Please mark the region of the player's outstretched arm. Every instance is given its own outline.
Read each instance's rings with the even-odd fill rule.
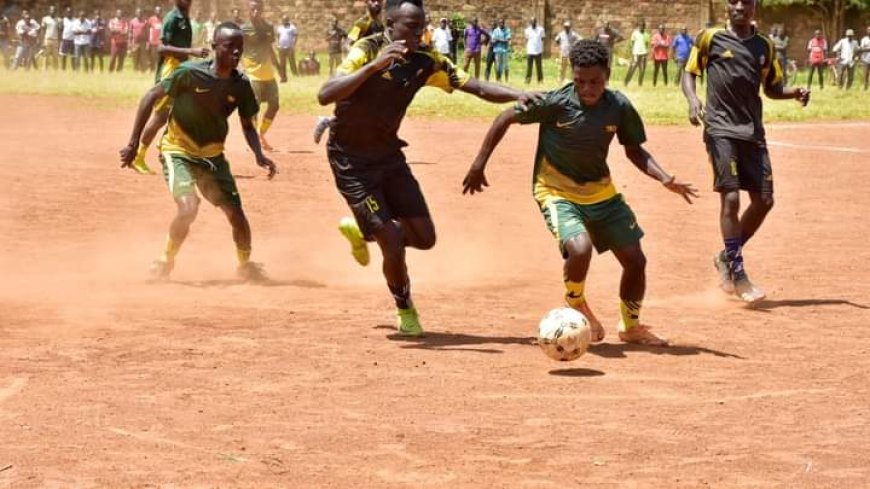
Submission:
[[[696,188],[690,183],[677,181],[675,176],[669,175],[655,160],[651,154],[640,145],[627,145],[625,148],[626,157],[639,169],[650,177],[658,181],[669,190],[680,195],[685,199],[687,203],[692,204],[691,197],[698,198],[699,196]]]
[[[158,47],[158,54],[161,55],[190,56],[205,58],[209,56],[210,52],[209,48],[184,48],[168,45],[161,43]]]
[[[129,167],[134,160],[137,152],[140,140],[141,134],[152,112],[153,108],[157,101],[163,98],[166,94],[162,84],[157,84],[145,94],[141,100],[137,110],[132,133],[128,145],[120,150],[121,166],[123,168]]]
[[[487,101],[497,103],[502,103],[518,101],[524,107],[544,98],[542,93],[521,91],[502,85],[479,80],[475,78],[469,78],[467,82],[458,89]]]
[[[278,173],[277,166],[267,157],[263,153],[259,137],[255,125],[255,118],[249,118],[240,116],[240,120],[244,136],[248,145],[255,155],[257,165],[267,170],[269,179],[272,179]]]
[[[377,58],[364,65],[357,70],[347,74],[338,74],[324,83],[318,94],[318,100],[321,105],[328,105],[349,98],[371,76],[395,62],[403,60],[407,50],[404,41],[394,41],[380,52]],[[349,59],[356,54],[353,50],[348,56]]]
[[[808,105],[810,98],[811,90],[800,87],[785,87],[780,84],[773,86],[765,86],[764,93],[768,98],[776,100],[797,100],[804,106]]]
[[[485,168],[491,155],[506,133],[511,124],[517,122],[516,117],[516,112],[513,107],[504,111],[497,117],[488,131],[486,136],[476,157],[463,181],[463,194],[468,193],[472,195],[476,192],[482,192],[484,187],[490,186],[485,176]]]
[[[681,75],[681,87],[684,95],[688,101],[689,109],[689,120],[692,125],[699,126],[704,116],[703,105],[697,94],[696,87],[696,75],[685,70]]]

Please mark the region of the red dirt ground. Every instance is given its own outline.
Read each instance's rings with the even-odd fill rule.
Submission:
[[[770,128],[772,147],[778,202],[765,227],[747,249],[747,267],[770,295],[758,309],[748,309],[718,292],[710,259],[718,244],[717,197],[712,192],[699,130],[649,127],[649,148],[666,167],[705,191],[693,207],[633,170],[615,144],[610,166],[648,235],[643,242],[649,259],[645,320],[676,344],[667,350],[621,345],[615,338],[619,268],[611,254],[595,257],[589,281],[589,298],[608,327],[608,341],[569,365],[549,361],[532,342],[538,318],[562,301],[560,257],[531,198],[529,187],[535,128],[514,128],[494,157],[489,175],[493,187],[473,199],[460,195],[460,182],[485,132],[486,122],[451,123],[408,120],[402,132],[411,145],[407,153],[428,197],[440,236],[434,251],[409,253],[414,289],[429,337],[413,341],[393,336],[391,303],[377,267],[357,268],[334,225],[347,210],[333,186],[322,148],[310,142],[311,117],[279,117],[271,136],[282,173],[269,183],[246,150],[235,122],[228,149],[254,231],[254,259],[265,263],[273,281],[268,286],[242,285],[234,281],[234,251],[227,224],[215,209],[204,205],[170,284],[146,284],[145,269],[161,248],[173,204],[161,179],[118,170],[117,152],[129,135],[131,109],[105,110],[69,99],[1,96],[0,133],[0,397],[0,487],[197,487],[388,488],[737,487],[870,488],[870,226],[866,223],[870,201],[870,123]]]

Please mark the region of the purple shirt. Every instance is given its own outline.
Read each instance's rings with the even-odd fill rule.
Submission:
[[[479,53],[481,50],[483,31],[479,26],[468,25],[465,29],[464,33],[465,43],[465,52]]]

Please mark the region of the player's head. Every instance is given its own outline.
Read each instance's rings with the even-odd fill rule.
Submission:
[[[175,7],[184,12],[188,12],[191,6],[192,2],[192,0],[175,0]]]
[[[224,69],[237,67],[244,50],[244,37],[240,26],[233,22],[223,22],[216,27],[212,44],[215,61],[219,67]]]
[[[607,48],[599,42],[592,40],[579,40],[572,47],[569,55],[573,72],[573,82],[578,96],[585,106],[595,105],[603,96],[609,72],[609,54]]]
[[[727,10],[729,21],[733,27],[749,27],[755,15],[756,5],[757,4],[756,0],[727,0]]]
[[[405,41],[405,46],[409,52],[413,52],[417,50],[420,44],[423,33],[425,29],[425,14],[422,0],[387,0],[385,5],[386,15],[386,25],[391,39],[395,41]]]
[[[262,1],[258,0],[251,0],[249,3],[249,15],[251,21],[258,21],[261,19],[263,6]]]
[[[367,10],[369,14],[372,18],[379,18],[383,7],[383,0],[366,0],[366,4]]]

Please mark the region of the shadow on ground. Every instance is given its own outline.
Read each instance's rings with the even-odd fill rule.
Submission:
[[[840,299],[785,299],[781,300],[763,300],[749,306],[753,310],[770,311],[778,308],[787,307],[801,307],[824,306],[836,306],[843,305],[865,310],[870,309],[870,306],[853,302],[848,300]]]
[[[644,352],[659,355],[686,356],[705,354],[709,354],[719,357],[746,360],[742,356],[703,347],[687,345],[673,345],[666,347],[661,347],[624,343],[605,343],[596,345],[590,345],[588,353],[606,358],[625,358],[629,352]]]
[[[426,336],[418,337],[410,337],[395,333],[386,336],[389,340],[406,343],[402,348],[453,351],[469,351],[481,353],[503,353],[503,350],[494,348],[482,348],[476,346],[483,345],[535,345],[535,337],[482,336],[460,333],[426,331]],[[395,326],[382,324],[375,326],[375,329],[386,329],[395,331]]]

